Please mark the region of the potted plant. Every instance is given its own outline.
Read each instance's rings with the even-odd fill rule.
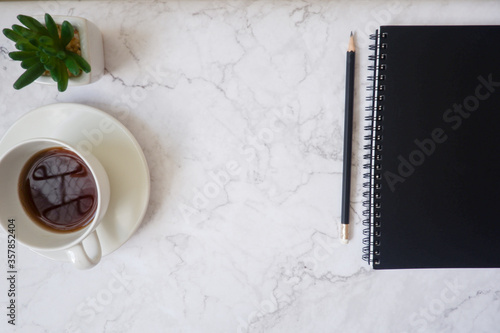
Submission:
[[[20,89],[35,81],[40,83],[57,85],[59,91],[65,91],[68,85],[81,85],[90,83],[99,79],[104,74],[104,61],[102,39],[99,29],[91,22],[82,18],[74,17],[52,16],[45,14],[45,26],[34,17],[19,15],[18,19],[25,27],[14,24],[11,29],[4,29],[3,32],[5,36],[15,42],[15,46],[19,51],[10,52],[9,56],[14,60],[21,61],[21,66],[26,70],[14,84],[14,89]]]

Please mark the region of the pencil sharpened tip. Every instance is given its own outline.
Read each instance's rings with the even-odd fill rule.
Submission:
[[[349,41],[348,50],[350,52],[354,52],[355,50],[354,37],[352,31],[350,37]]]

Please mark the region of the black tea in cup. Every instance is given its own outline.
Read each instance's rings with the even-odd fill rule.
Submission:
[[[18,189],[20,200],[26,213],[34,222],[48,230],[60,232],[71,232],[79,230],[88,225],[94,218],[97,207],[97,186],[92,173],[83,160],[76,153],[61,147],[54,147],[39,151],[29,159],[21,171]]]

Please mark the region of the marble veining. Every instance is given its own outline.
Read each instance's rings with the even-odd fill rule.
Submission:
[[[18,315],[16,328],[10,325],[2,314],[0,322],[1,331],[38,332],[497,332],[499,325],[499,270],[452,270],[374,271],[362,261],[362,146],[369,35],[380,24],[499,24],[497,1],[297,1],[184,1],[74,1],[0,2],[0,16],[3,28],[16,23],[16,14],[65,14],[86,17],[102,29],[107,71],[99,82],[60,93],[46,86],[32,85],[15,92],[11,85],[23,70],[6,55],[14,46],[4,36],[0,36],[0,136],[22,115],[40,106],[60,102],[84,103],[102,109],[117,118],[132,132],[144,150],[151,172],[151,200],[144,222],[131,239],[90,271],[77,271],[67,263],[51,261],[19,245]],[[357,40],[355,115],[353,154],[352,240],[346,247],[339,244],[337,227],[340,221],[345,57],[349,31],[353,30]],[[7,281],[0,279],[0,302],[4,302]],[[6,245],[6,235],[0,234],[0,253]]]

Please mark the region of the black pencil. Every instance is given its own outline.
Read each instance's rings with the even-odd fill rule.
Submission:
[[[351,177],[351,164],[352,142],[353,105],[354,87],[355,50],[354,39],[352,32],[351,33],[346,58],[346,68],[345,109],[344,132],[344,143],[343,152],[344,156],[343,161],[343,174],[342,197],[341,226],[340,238],[341,242],[345,244],[348,243],[349,237],[348,227],[349,221],[350,199]]]

